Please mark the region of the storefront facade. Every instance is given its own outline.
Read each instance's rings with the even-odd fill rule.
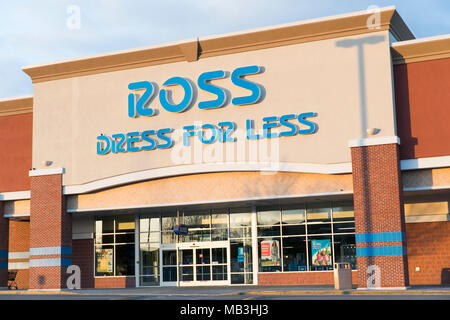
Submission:
[[[374,12],[362,12],[225,35],[204,38],[23,68],[34,83],[34,95],[0,101],[4,150],[0,190],[2,217],[0,224],[1,277],[9,270],[18,270],[19,286],[35,289],[65,288],[73,266],[79,268],[82,288],[168,286],[229,285],[333,284],[333,263],[347,262],[351,265],[354,284],[361,288],[404,288],[410,285],[446,283],[450,266],[448,209],[450,178],[450,135],[447,124],[450,38],[446,37],[416,40],[394,8],[390,7]],[[431,265],[428,257],[439,247],[440,261]]]
[[[255,284],[259,273],[276,274],[282,272],[312,272],[333,270],[332,260],[350,262],[356,271],[356,253],[353,206],[351,201],[331,203],[289,204],[281,206],[240,208],[200,209],[160,212],[142,209],[140,213],[125,214],[117,213],[95,218],[95,277],[115,277],[119,276],[136,277],[136,286],[163,286]],[[176,235],[173,231],[177,225],[186,225],[189,231],[184,235]]]

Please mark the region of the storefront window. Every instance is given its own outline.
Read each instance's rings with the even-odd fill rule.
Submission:
[[[287,226],[283,226],[282,229],[282,233],[284,236],[291,235],[302,235],[306,234],[306,226],[304,225],[291,225]]]
[[[313,223],[308,223],[307,227],[307,231],[309,235],[314,234],[331,234],[331,224],[329,223],[324,223],[316,224],[318,223],[311,224]]]
[[[140,284],[143,286],[150,286],[159,285],[159,243],[148,243],[142,244],[141,242],[140,249],[140,262],[141,268],[140,272],[141,280]]]
[[[113,218],[109,217],[96,219],[95,224],[95,260],[96,265],[95,272],[95,276],[134,276],[135,272],[135,224],[134,217],[127,217]]]
[[[224,228],[222,229],[212,229],[211,232],[211,240],[214,241],[224,241],[228,240],[228,229]]]
[[[228,211],[226,210],[213,210],[211,216],[211,227],[214,228],[227,228],[228,226]]]
[[[172,231],[175,226],[176,226],[177,222],[177,216],[176,212],[171,213],[173,214],[167,213],[169,214],[163,214],[163,216],[161,218],[161,230],[164,231]]]
[[[159,273],[159,262],[160,234],[161,222],[159,214],[148,217],[141,216],[139,220],[140,242],[140,286],[152,286],[159,285],[160,278]]]
[[[352,269],[356,269],[356,246],[355,239],[354,235],[339,235],[334,237],[334,249],[335,261],[339,263],[340,262],[347,262],[351,264]]]
[[[282,223],[283,225],[290,224],[301,224],[305,223],[305,209],[303,208],[291,208],[287,207],[282,209]]]
[[[280,211],[278,210],[271,210],[267,211],[258,211],[257,216],[257,221],[258,225],[280,225]]]
[[[259,256],[259,260],[260,272],[276,272],[282,270],[281,265],[281,238],[277,237],[271,238],[262,238],[258,239]]]
[[[250,209],[231,209],[230,212],[230,228],[240,227],[251,226],[251,216],[252,210]]]
[[[308,223],[321,222],[331,222],[331,212],[330,205],[331,204],[328,203],[324,204],[318,204],[308,205],[306,210],[307,220]]]
[[[180,236],[180,241],[185,242],[207,242],[211,241],[211,230],[209,229],[193,229],[189,228],[189,231],[187,235]]]
[[[354,212],[352,203],[346,202],[339,202],[333,204],[332,213],[333,211],[333,218],[334,226],[333,224],[334,233],[354,233],[355,231]]]
[[[350,221],[354,220],[354,212],[353,203],[349,202],[335,202],[332,209],[333,213],[333,220],[334,222],[341,221]]]
[[[320,271],[333,270],[333,262],[351,262],[352,269],[356,269],[355,227],[353,206],[352,202],[320,203],[258,208],[256,214],[256,230],[252,229],[252,208],[180,212],[173,211],[160,214],[149,213],[139,218],[139,265],[140,285],[147,286],[158,285],[163,278],[170,282],[183,274],[183,279],[187,279],[192,272],[183,261],[197,258],[180,253],[180,261],[171,261],[172,264],[163,265],[164,254],[172,253],[176,257],[177,250],[165,249],[161,251],[161,244],[172,244],[183,242],[229,241],[229,266],[216,262],[220,257],[211,255],[211,267],[216,271],[209,274],[200,270],[201,277],[213,277],[217,280],[226,279],[228,266],[232,284],[250,284],[253,280],[253,261],[252,250],[258,250],[258,272],[279,272]],[[95,276],[135,276],[135,218],[131,216],[118,217],[102,217],[95,220]],[[173,230],[177,224],[186,224],[189,230],[187,235],[176,235]],[[252,246],[252,237],[257,237],[257,247]],[[181,273],[177,274],[179,267]]]
[[[191,229],[206,228],[210,228],[210,215],[207,213],[188,213],[190,214],[185,213],[182,218],[182,224],[186,225]]]
[[[308,237],[309,264],[310,271],[318,271],[333,270],[332,249],[332,245],[331,236],[316,236],[312,237]]]
[[[243,273],[252,272],[253,268],[252,267],[252,249],[251,240],[247,239],[234,239],[230,241],[230,250],[231,272],[234,273]]]
[[[286,237],[282,239],[283,243],[283,263],[285,271],[307,271],[307,260],[306,237]]]
[[[280,236],[280,226],[278,225],[276,226],[258,226],[258,237],[265,236]]]
[[[224,241],[228,240],[228,210],[214,210],[211,214],[211,240],[214,241]]]
[[[229,233],[230,231],[230,238],[251,238],[252,234],[252,230],[251,227],[244,227],[242,228],[230,228]]]
[[[253,284],[252,244],[251,219],[251,209],[233,209],[230,214],[230,228],[229,232],[230,236],[230,250],[231,284]]]
[[[116,245],[116,268],[115,266],[116,272],[115,276],[127,276],[127,275],[131,276],[135,275],[135,248],[134,243],[131,244]]]
[[[177,236],[174,234],[173,230],[174,228],[177,224],[177,212],[173,211],[175,212],[171,212],[163,213],[161,217],[161,243],[164,244],[176,243],[177,241]]]
[[[259,272],[272,272],[317,271],[332,270],[334,261],[338,262],[343,259],[352,263],[352,268],[356,270],[356,249],[354,249],[355,239],[355,228],[353,208],[352,202],[342,202],[336,203],[327,202],[321,203],[281,207],[280,211],[273,208],[261,208],[257,211]],[[281,210],[281,228],[277,218]]]
[[[157,217],[143,218],[142,216],[140,219],[140,232],[159,232],[160,230],[160,220],[159,216]]]

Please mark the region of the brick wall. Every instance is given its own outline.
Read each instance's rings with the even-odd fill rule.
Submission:
[[[404,216],[401,174],[399,163],[399,153],[397,144],[386,144],[351,148],[353,177],[355,222],[355,228],[356,234],[371,234],[392,233],[405,234],[405,220]],[[396,242],[379,242],[361,243],[357,241],[357,252],[362,252],[367,248],[368,255],[361,254],[357,257],[358,271],[358,287],[367,287],[372,273],[368,271],[369,266],[377,266],[381,272],[381,287],[404,287],[408,285],[408,272],[406,256],[402,253],[395,255],[379,250],[372,250],[372,248],[382,247],[384,249],[391,249],[395,246],[405,252],[406,244],[404,237]]]
[[[30,250],[40,249],[51,248],[67,249],[71,250],[72,244],[72,230],[71,217],[65,210],[64,203],[64,199],[62,195],[62,174],[31,176],[30,230]],[[61,252],[59,253],[46,253],[45,250],[42,254],[32,255],[30,251],[30,270],[29,274],[30,282],[30,289],[60,289],[66,287],[66,280],[69,275],[66,272],[67,266],[71,264],[71,254]]]
[[[322,271],[324,272],[299,272],[277,273],[258,273],[258,285],[264,286],[265,285],[330,285],[334,285],[334,272]],[[352,283],[357,284],[357,271],[352,271]]]
[[[6,287],[8,282],[8,272],[7,268],[8,250],[8,242],[9,224],[8,219],[3,218],[4,212],[4,204],[0,200],[0,287]]]
[[[24,254],[29,253],[29,229],[30,221],[25,221],[9,220],[9,253],[10,257],[8,261],[9,265],[9,270],[14,270],[18,272],[16,278],[16,283],[19,289],[24,289],[29,287],[29,269],[22,266],[18,268],[13,267],[19,263],[29,263],[29,257],[23,256]]]
[[[431,223],[415,223],[407,224],[406,231],[408,246],[408,260],[410,281],[411,285],[431,285],[450,284],[450,222],[433,222]],[[416,271],[417,266],[420,270]]]
[[[136,282],[135,277],[99,277],[95,278],[95,288],[132,288],[136,287],[135,284]]]

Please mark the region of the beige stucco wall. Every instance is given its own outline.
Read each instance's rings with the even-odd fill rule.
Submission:
[[[216,124],[222,121],[234,121],[239,129],[245,129],[245,119],[253,119],[257,128],[262,129],[262,118],[268,116],[280,116],[291,113],[316,112],[318,117],[310,119],[319,125],[318,133],[276,139],[279,143],[276,161],[291,163],[331,164],[351,162],[348,140],[364,137],[365,129],[362,125],[381,129],[379,136],[395,136],[393,99],[391,77],[391,65],[388,30],[378,33],[292,45],[207,58],[192,62],[181,62],[37,83],[34,90],[33,168],[43,168],[43,161],[52,161],[52,167],[64,167],[63,185],[78,185],[126,173],[174,166],[173,151],[183,143],[177,140],[173,149],[148,151],[100,156],[96,154],[96,137],[102,133],[108,135],[168,127],[176,129],[199,122]],[[156,83],[160,89],[166,80],[175,76],[187,77],[195,83],[202,72],[218,70],[231,72],[238,67],[256,65],[264,67],[264,72],[246,78],[264,86],[266,97],[258,104],[235,107],[229,102],[225,107],[213,110],[201,110],[197,108],[198,102],[214,98],[208,93],[198,90],[198,98],[188,111],[178,114],[169,113],[161,107],[157,95],[150,106],[159,110],[159,115],[152,117],[129,118],[127,114],[128,83],[146,80]],[[248,91],[235,87],[229,77],[213,82],[228,90],[232,97],[248,95]],[[363,46],[363,71],[360,66],[357,43],[370,43]],[[174,89],[173,97],[176,103],[182,98],[181,91]],[[361,110],[361,94],[364,94],[365,110]],[[364,82],[359,81],[364,75]]]
[[[6,201],[4,204],[4,214],[10,216],[28,216],[30,213],[30,200],[17,200],[13,201]]]
[[[433,188],[437,190],[442,189],[442,190],[447,189],[450,184],[450,168],[437,168],[433,169],[425,169],[409,171],[402,171],[402,178],[403,186],[405,191],[413,191],[422,189]]]
[[[210,173],[158,179],[128,185],[91,193],[71,196],[67,196],[67,210],[81,210],[86,209],[143,206],[164,206],[174,204],[205,203],[210,201],[219,202],[224,202],[248,200],[262,198],[315,195],[334,193],[338,194],[343,193],[347,194],[352,191],[352,174],[334,175],[308,174],[302,173],[286,173],[280,172],[268,175],[257,172],[226,172],[224,173]]]

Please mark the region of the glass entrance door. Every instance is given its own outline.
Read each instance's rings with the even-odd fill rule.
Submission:
[[[228,242],[221,242],[217,243],[204,243],[196,245],[184,243],[178,248],[179,270],[179,285],[182,286],[209,285],[225,285],[230,284],[228,270],[229,272],[228,264],[229,265],[228,255],[229,247]]]
[[[177,268],[177,252],[176,248],[167,249],[161,248],[161,269],[160,274],[162,275],[161,280],[161,286],[176,286],[178,282],[177,275],[178,275]]]
[[[186,285],[193,285],[195,280],[194,267],[194,259],[195,249],[180,249],[178,250],[179,258],[179,274],[180,284],[182,283]]]

